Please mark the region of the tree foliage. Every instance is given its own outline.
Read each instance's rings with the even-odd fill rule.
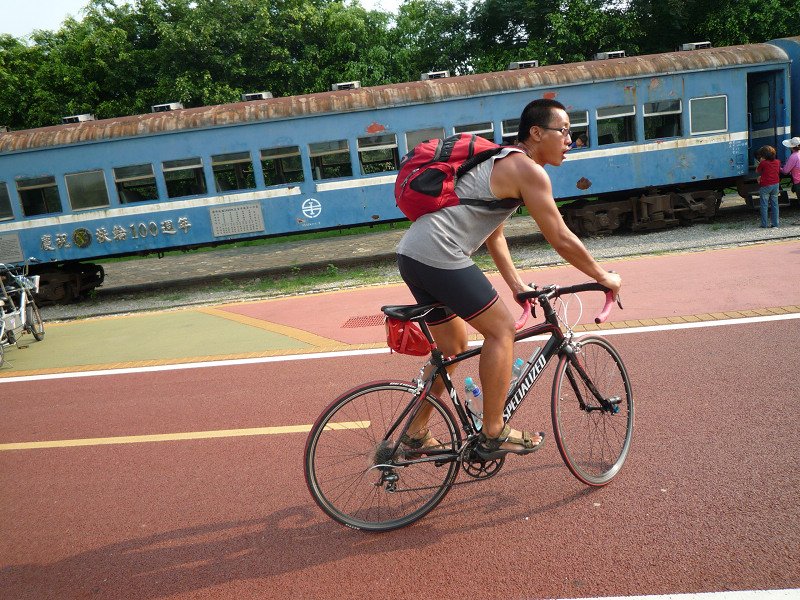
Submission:
[[[62,116],[89,112],[103,118],[149,112],[151,104],[177,101],[196,106],[238,101],[243,92],[269,91],[278,96],[326,91],[333,82],[359,80],[366,86],[418,79],[422,72],[447,69],[456,74],[504,69],[511,61],[537,59],[543,64],[583,61],[602,50],[623,49],[630,54],[672,51],[682,42],[708,40],[716,46],[760,42],[800,32],[800,13],[784,0],[732,0],[726,3],[700,0],[405,0],[396,14],[365,10],[357,0],[134,0],[131,4],[110,0],[88,0],[82,20],[67,19],[57,31],[36,30],[28,40],[0,34],[0,123],[16,129],[57,124]]]

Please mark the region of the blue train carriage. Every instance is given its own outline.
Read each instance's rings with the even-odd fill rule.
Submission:
[[[782,149],[781,141],[791,136],[790,81],[799,79],[797,55],[800,37],[771,43],[688,51],[614,60],[617,78],[593,79],[589,85],[574,87],[559,95],[561,100],[572,106],[589,105],[589,110],[571,114],[574,131],[587,134],[588,146],[570,154],[567,162],[552,174],[558,197],[576,199],[564,213],[570,228],[585,235],[627,227],[635,230],[654,228],[714,215],[725,188],[734,187],[749,201],[755,182],[755,150],[766,143]],[[800,111],[794,111],[794,131],[800,130]],[[585,76],[588,84],[592,78],[594,64],[585,64],[592,74]]]
[[[102,269],[88,262],[100,258],[189,248],[230,241],[402,219],[391,194],[399,157],[421,140],[467,131],[498,141],[514,142],[520,109],[534,97],[555,97],[568,106],[575,137],[585,140],[551,176],[568,224],[580,233],[659,227],[714,216],[723,187],[751,180],[753,148],[789,137],[789,73],[800,37],[771,43],[595,61],[455,77],[443,72],[424,74],[421,81],[365,88],[354,82],[338,84],[329,92],[278,99],[264,92],[242,103],[187,109],[177,105],[158,105],[151,114],[97,121],[90,116],[73,116],[64,125],[0,134],[0,262],[20,262],[32,256],[43,262],[38,267],[45,299],[66,301],[102,282]]]

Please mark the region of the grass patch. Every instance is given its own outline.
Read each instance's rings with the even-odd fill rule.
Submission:
[[[340,267],[330,264],[323,268],[294,267],[284,274],[234,282],[226,278],[215,285],[210,286],[210,290],[219,292],[237,290],[248,293],[269,296],[305,293],[327,289],[355,285],[368,285],[396,281],[400,281],[394,261],[388,261],[384,264],[378,264],[365,267]]]

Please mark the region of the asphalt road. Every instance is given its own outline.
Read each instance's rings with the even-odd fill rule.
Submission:
[[[5,419],[0,431],[3,440],[93,440],[141,435],[239,430],[239,436],[41,448],[2,452],[0,498],[3,508],[0,584],[4,597],[19,600],[53,598],[407,598],[422,595],[429,599],[475,596],[511,598],[574,597],[800,587],[799,480],[793,474],[800,460],[796,435],[800,422],[796,409],[797,320],[617,335],[612,339],[626,359],[635,385],[636,425],[633,450],[620,476],[604,489],[589,490],[568,474],[552,441],[533,457],[510,457],[502,473],[490,481],[457,485],[440,506],[416,525],[385,535],[354,532],[330,521],[313,504],[302,478],[303,433],[244,434],[253,428],[309,425],[333,395],[360,381],[414,371],[417,360],[405,357],[345,356],[244,365],[10,383],[3,385]],[[548,422],[547,382],[523,404],[516,422],[539,427]]]

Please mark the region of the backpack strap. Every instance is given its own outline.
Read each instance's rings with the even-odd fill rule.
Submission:
[[[509,198],[493,200],[489,199],[463,198],[459,198],[460,204],[479,206],[485,206],[489,208],[500,209],[517,208],[525,203],[520,199]],[[500,147],[485,150],[473,156],[465,161],[459,168],[456,173],[456,181],[467,172],[501,152],[506,146],[498,146]]]
[[[523,205],[524,203],[521,199],[509,198],[493,200],[489,199],[463,198],[459,198],[459,203],[464,205],[483,206],[492,209],[504,209],[515,208]]]
[[[494,156],[500,153],[504,149],[503,145],[498,147],[482,151],[468,159],[456,170],[456,180],[465,174],[465,173]]]

